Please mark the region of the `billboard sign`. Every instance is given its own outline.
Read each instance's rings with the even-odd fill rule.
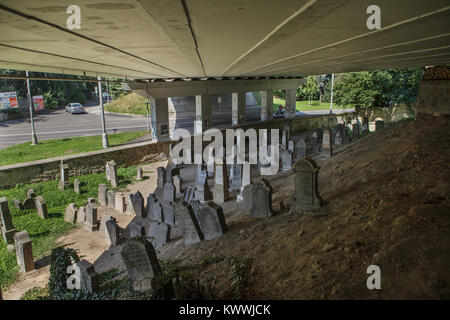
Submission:
[[[37,111],[43,110],[45,108],[44,103],[44,99],[42,95],[38,96],[33,96],[33,102],[34,110]]]
[[[0,110],[7,110],[13,108],[18,108],[18,103],[17,96],[16,92],[0,92]]]

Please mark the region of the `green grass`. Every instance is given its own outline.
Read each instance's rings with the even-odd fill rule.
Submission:
[[[313,100],[310,105],[308,101],[296,101],[296,110],[299,111],[304,111],[325,110],[329,110],[330,108],[330,103],[327,103],[321,102],[317,100]],[[278,107],[281,103],[281,105],[285,106],[285,99],[283,98],[278,97],[274,96],[274,111],[278,110]],[[334,104],[333,105],[333,109],[353,108],[353,106],[348,106],[344,107]]]
[[[80,137],[46,140],[41,140],[37,146],[31,146],[29,142],[8,147],[0,151],[0,166],[38,160],[60,156],[70,155],[102,149],[102,136],[97,136]],[[111,147],[119,145],[139,137],[147,133],[146,131],[139,131],[137,132],[127,132],[108,135],[109,143]]]
[[[74,177],[70,179],[71,185],[70,189],[63,191],[58,190],[58,181],[53,181],[35,184],[25,185],[17,185],[14,189],[0,190],[0,197],[7,197],[13,223],[17,231],[27,230],[31,238],[34,258],[35,261],[47,255],[55,245],[55,241],[57,238],[73,228],[71,224],[64,221],[64,216],[65,210],[69,203],[74,202],[78,207],[83,206],[90,197],[97,198],[99,184],[104,183],[111,189],[111,185],[106,181],[105,173],[75,177],[81,180],[81,194],[78,194],[73,191],[73,185]],[[7,247],[2,237],[0,237],[0,285],[4,289],[16,280],[18,271],[15,253],[11,253],[7,251]],[[23,201],[26,197],[26,191],[31,188],[35,190],[36,195],[41,195],[46,202],[50,219],[44,220],[38,217],[36,210],[17,210],[13,204],[13,198],[17,198]],[[117,189],[122,189],[132,182],[136,173],[136,166],[118,169],[119,185]]]
[[[142,115],[146,115],[146,107],[145,103],[146,99],[143,97],[135,93],[129,93],[131,94],[124,95],[119,97],[110,103],[105,106],[105,110],[110,112],[121,113],[133,114]]]

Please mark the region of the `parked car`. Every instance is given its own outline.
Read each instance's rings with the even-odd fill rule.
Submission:
[[[84,108],[82,104],[78,103],[69,103],[65,108],[66,112],[70,112],[71,114],[78,113],[84,113]]]

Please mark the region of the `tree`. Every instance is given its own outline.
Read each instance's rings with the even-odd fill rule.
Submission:
[[[309,104],[311,104],[311,100],[313,100],[315,95],[319,94],[319,87],[316,76],[308,76],[303,86],[303,91],[305,94],[309,99]]]

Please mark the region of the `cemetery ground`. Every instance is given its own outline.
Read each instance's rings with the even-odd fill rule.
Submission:
[[[450,139],[448,132],[450,118],[433,118],[414,121],[403,121],[362,137],[351,143],[334,149],[334,157],[321,161],[317,155],[312,157],[321,168],[318,177],[318,191],[325,204],[321,208],[298,214],[288,213],[294,189],[295,176],[290,170],[268,178],[273,189],[272,201],[275,215],[267,219],[255,219],[233,200],[225,202],[222,206],[228,228],[224,235],[216,239],[186,246],[180,237],[157,249],[164,277],[168,278],[176,276],[183,284],[185,298],[240,299],[450,299],[450,219],[449,184],[450,170],[448,166]],[[96,270],[102,277],[120,281],[126,274],[120,253],[123,243],[109,248],[104,237],[78,229],[74,229],[59,238],[58,243],[70,244],[95,265]],[[136,174],[136,168],[119,169],[121,188],[128,184],[129,192],[141,191],[144,198],[156,188],[156,166],[165,165],[165,161],[143,166],[145,179],[136,183],[130,178]],[[5,298],[18,298],[31,287],[45,287],[48,276],[32,282],[37,272],[26,276],[3,292]],[[80,176],[79,180],[93,179],[93,189],[79,198],[66,199],[59,210],[49,208],[49,213],[61,213],[69,202],[83,202],[88,197],[96,197],[98,183],[106,183],[104,175]],[[381,268],[381,290],[367,290],[367,267],[374,264]],[[33,239],[33,229],[20,223],[21,217],[10,203],[14,224],[18,230],[27,229]],[[125,228],[132,217],[113,213],[104,209],[115,216],[120,227]],[[34,186],[37,195],[42,194],[49,204],[53,196]],[[15,197],[15,189],[0,192],[0,196]],[[41,289],[27,296],[35,299],[46,292]],[[59,197],[77,197],[70,190]],[[145,298],[125,294],[122,299]],[[57,191],[57,182],[47,185]],[[28,185],[19,191],[22,198]],[[34,236],[33,248],[40,245]]]
[[[44,140],[40,140],[38,145],[31,146],[29,142],[24,143],[8,147],[4,149],[0,150],[0,166],[1,166],[56,157],[70,155],[102,149],[102,135],[97,135],[95,136],[78,137]],[[139,131],[135,132],[125,132],[113,134],[108,134],[109,143],[110,147],[117,146],[135,139],[148,133],[145,131]]]

